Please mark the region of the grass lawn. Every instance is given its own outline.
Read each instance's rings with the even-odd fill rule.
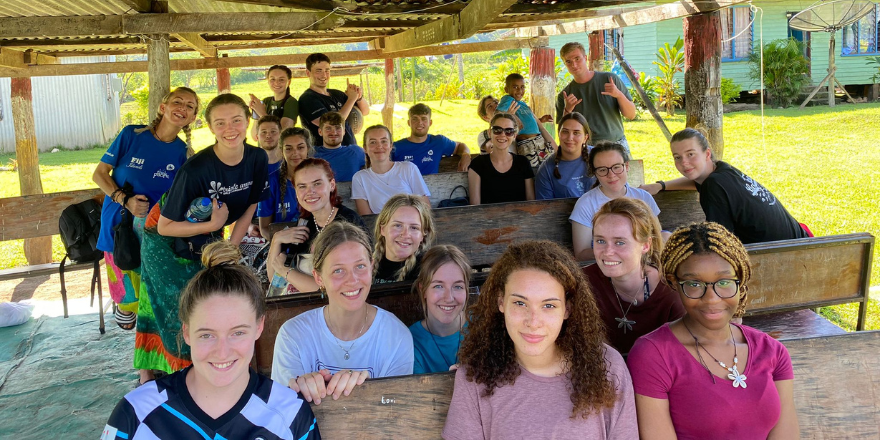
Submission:
[[[842,105],[833,109],[823,107],[766,111],[763,142],[760,112],[741,112],[724,115],[724,159],[759,181],[779,198],[795,218],[809,225],[817,236],[867,231],[875,236],[880,235],[880,215],[876,214],[880,201],[880,153],[876,146],[875,130],[880,120],[880,104]],[[90,174],[103,153],[101,149],[40,154],[42,180],[46,193],[94,187]],[[634,157],[645,160],[646,182],[679,177],[672,163],[667,144],[655,122],[644,114],[642,119],[625,123]],[[476,135],[486,124],[476,116],[476,102],[471,100],[446,100],[441,107],[438,102],[427,102],[434,111],[432,131],[466,143],[475,151]],[[0,269],[25,264],[20,241],[0,242]],[[856,310],[855,306],[840,306],[824,309],[825,316],[846,327],[854,327]],[[17,172],[0,172],[0,198],[19,195]],[[394,127],[395,139],[407,135],[406,104],[396,106]],[[197,150],[212,144],[214,138],[206,128],[194,130],[194,144]],[[880,305],[872,301],[868,328],[880,329]],[[233,92],[246,97],[248,89],[260,91],[258,97],[266,93],[264,84],[234,86]],[[880,250],[875,250],[871,284],[880,286]],[[685,126],[684,114],[665,119],[673,133]],[[381,123],[378,107],[365,118],[366,125]],[[60,241],[55,236],[53,249],[57,261],[62,257]],[[0,163],[5,163],[14,156],[0,154]],[[292,90],[301,90],[305,87],[295,81]],[[201,95],[204,104],[211,95],[208,91]]]

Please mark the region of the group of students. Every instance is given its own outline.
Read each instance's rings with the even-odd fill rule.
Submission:
[[[466,257],[455,247],[438,245],[422,167],[435,171],[441,154],[458,154],[468,174],[471,204],[535,199],[531,161],[514,151],[538,136],[519,137],[520,80],[513,78],[509,112],[491,114],[487,153],[471,160],[465,145],[427,134],[431,109],[417,104],[410,111],[411,141],[394,151],[387,127],[371,126],[363,132],[364,165],[338,166],[339,158],[363,153],[350,139],[346,113],[363,102],[355,85],[328,104],[329,61],[315,53],[306,64],[325,111],[299,109],[304,128],[292,127],[291,96],[275,65],[268,74],[275,98],[249,104],[233,94],[220,94],[205,107],[205,118],[217,142],[193,155],[188,131],[200,108],[198,95],[180,86],[165,97],[150,125],[125,127],[96,167],[94,179],[106,194],[99,248],[105,255],[119,326],[136,328],[134,365],[142,385],[120,403],[105,429],[104,438],[238,438],[246,433],[271,438],[319,438],[318,429],[308,403],[347,395],[367,378],[442,371],[459,366],[445,438],[486,438],[592,432],[596,438],[666,437],[704,438],[717,429],[752,436],[796,437],[790,361],[784,347],[760,332],[734,323],[743,312],[750,270],[743,243],[803,237],[808,234],[766,189],[725,162],[715,161],[705,136],[690,128],[677,133],[670,143],[674,161],[683,178],[633,189],[626,185],[629,155],[625,142],[598,142],[590,148],[591,126],[580,112],[569,111],[559,121],[559,145],[538,168],[541,198],[580,197],[572,214],[574,250],[543,241],[512,245],[495,265],[473,308],[465,310],[471,270]],[[254,274],[237,265],[237,248],[256,215],[265,231],[272,222],[298,222],[272,236],[266,269],[269,279],[283,283],[289,292],[321,290],[329,305],[298,316],[283,325],[276,341],[271,382],[248,369],[265,318],[264,292]],[[709,223],[694,225],[669,233],[660,229],[652,193],[667,189],[697,189]],[[365,303],[372,284],[410,280],[423,305],[424,319],[407,329],[394,315]],[[120,270],[114,263],[113,233],[124,210],[134,215],[142,264],[135,270]],[[209,196],[213,212],[205,222],[192,219],[191,202]],[[357,212],[342,205],[335,184],[349,177]],[[706,423],[690,414],[697,404],[721,419]],[[255,117],[260,149],[246,143],[250,118]],[[729,407],[759,410],[747,425]],[[421,155],[420,144],[444,144],[438,156]],[[359,215],[378,213],[372,235]],[[228,241],[222,239],[222,229],[233,224]],[[576,261],[596,260],[582,271]],[[619,101],[619,89],[602,92]],[[629,354],[629,371],[618,351]],[[274,137],[275,150],[262,145]],[[527,405],[537,397],[542,406]]]

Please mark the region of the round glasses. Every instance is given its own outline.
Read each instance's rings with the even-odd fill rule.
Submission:
[[[726,299],[736,296],[740,281],[736,279],[723,279],[710,283],[696,280],[691,280],[679,281],[678,283],[683,294],[691,299],[701,299],[705,294],[710,284],[713,288],[714,292],[721,298]]]
[[[594,169],[594,173],[599,177],[603,177],[607,176],[610,171],[617,175],[622,174],[625,168],[625,164],[620,163],[614,165],[610,167],[598,167]]]

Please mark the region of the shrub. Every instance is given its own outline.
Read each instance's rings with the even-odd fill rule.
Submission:
[[[678,82],[675,78],[675,74],[683,70],[684,64],[683,40],[679,37],[671,47],[667,42],[658,51],[656,55],[658,60],[653,62],[658,68],[660,75],[657,77],[659,90],[659,101],[660,105],[664,106],[668,116],[675,116],[675,107],[681,104],[682,99],[678,92]]]
[[[867,57],[868,65],[874,64],[876,71],[872,76],[872,83],[876,83],[880,82],[880,56],[875,56],[871,57]]]
[[[642,72],[638,72],[639,85],[640,85],[652,103],[657,102],[660,91],[659,83],[656,77],[652,77]],[[629,90],[635,105],[641,110],[647,110],[647,104],[642,99],[634,87]]]
[[[803,55],[803,48],[802,43],[790,38],[771,41],[764,46],[763,52],[764,64],[763,74],[764,87],[771,105],[783,107],[787,107],[798,98],[802,91],[803,86],[810,82],[810,70],[809,63]],[[759,51],[752,51],[749,56],[750,69],[749,74],[750,78],[757,81],[761,79],[760,56]]]
[[[722,104],[728,104],[732,102],[737,99],[740,95],[741,90],[741,86],[729,78],[722,78],[721,81],[720,92]]]

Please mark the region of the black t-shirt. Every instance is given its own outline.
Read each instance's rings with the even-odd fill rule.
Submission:
[[[308,241],[304,243],[283,245],[281,250],[289,255],[294,255],[302,253],[310,253],[310,247],[312,242],[318,233],[315,221],[313,216],[309,214],[307,219],[305,216],[301,218],[308,220],[306,225],[309,230],[309,237]],[[343,220],[359,227],[366,232],[368,237],[371,234],[361,216],[353,210],[343,205],[339,205],[333,221]],[[321,219],[322,223],[327,219]]]
[[[806,233],[796,220],[792,217],[776,197],[759,183],[726,162],[718,161],[715,169],[702,184],[695,184],[700,196],[700,203],[708,221],[716,222],[724,226],[733,233],[745,244],[807,237]]]
[[[398,282],[396,274],[405,265],[405,260],[400,262],[393,262],[384,257],[381,260],[378,264],[377,272],[372,281],[373,284],[380,284]],[[405,276],[404,281],[414,281],[417,277],[420,271],[421,255],[417,255],[416,259],[416,263],[410,271]]]
[[[225,204],[230,212],[225,225],[231,224],[239,220],[249,207],[268,197],[268,157],[262,149],[245,144],[243,158],[239,164],[232,166],[224,164],[217,156],[212,147],[206,148],[190,158],[181,168],[177,174],[168,193],[167,200],[161,211],[162,215],[170,220],[179,222],[186,221],[185,216],[193,200],[199,197],[209,197],[217,199]]]
[[[510,169],[504,173],[499,173],[491,163],[490,154],[478,156],[472,160],[469,168],[475,171],[480,177],[480,194],[481,204],[487,204],[520,201],[526,201],[526,193],[525,180],[534,178],[534,173],[528,160],[524,156],[513,154],[513,163]]]
[[[300,97],[298,102],[299,108],[299,112],[303,127],[308,128],[312,135],[315,147],[323,145],[323,138],[318,133],[318,126],[311,122],[326,113],[332,111],[340,111],[349,97],[341,90],[327,89],[329,96],[318,93],[311,89],[306,89]],[[343,138],[342,145],[358,145],[351,128],[347,122],[345,124],[345,134]]]

